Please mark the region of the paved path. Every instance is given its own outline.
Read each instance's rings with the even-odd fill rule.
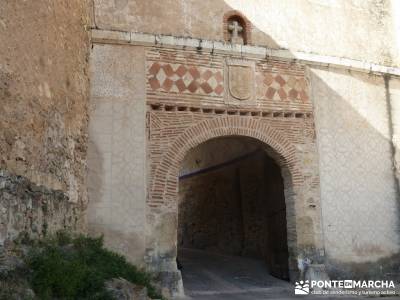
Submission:
[[[304,296],[294,295],[294,286],[290,283],[276,278],[270,275],[263,261],[240,257],[228,256],[190,249],[180,249],[179,260],[182,266],[182,273],[183,281],[186,297],[185,299],[201,300],[242,300],[283,299],[301,299],[326,300],[365,299],[362,297],[330,296],[318,296],[314,295]],[[391,297],[386,299],[400,299],[399,297]]]

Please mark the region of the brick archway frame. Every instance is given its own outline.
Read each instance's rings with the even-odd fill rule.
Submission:
[[[257,119],[239,116],[221,116],[202,121],[187,129],[173,141],[168,150],[163,156],[154,172],[153,179],[150,184],[150,191],[148,200],[149,214],[156,214],[162,211],[167,211],[171,212],[177,216],[178,210],[177,204],[179,181],[178,177],[182,161],[189,150],[211,139],[226,136],[243,136],[253,138],[261,142],[265,145],[265,151],[279,164],[284,182],[286,209],[290,277],[293,279],[297,272],[296,261],[297,254],[296,207],[296,192],[303,182],[303,176],[300,169],[300,164],[296,156],[296,149],[294,145],[285,138],[281,132],[267,124]],[[171,251],[176,253],[176,239],[171,245]]]
[[[178,189],[177,180],[181,163],[189,150],[211,139],[226,136],[242,136],[254,138],[265,144],[268,153],[279,165],[283,171],[288,171],[292,180],[291,185],[300,183],[302,175],[298,166],[298,162],[296,158],[296,149],[279,131],[256,119],[237,116],[226,116],[205,120],[189,128],[177,138],[175,140],[164,155],[161,161],[155,171],[152,182],[149,203],[151,207],[155,207],[168,205],[169,200],[174,200]]]

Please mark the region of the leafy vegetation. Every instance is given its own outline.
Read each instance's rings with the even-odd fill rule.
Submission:
[[[108,250],[103,247],[103,239],[80,236],[72,239],[68,234],[62,233],[58,233],[54,238],[41,241],[40,244],[34,247],[27,256],[26,263],[30,273],[28,281],[29,281],[37,297],[44,300],[49,299],[112,299],[105,287],[105,282],[110,279],[121,277],[135,284],[147,287],[150,298],[160,298],[151,282],[151,277],[146,273],[129,264],[124,257]]]

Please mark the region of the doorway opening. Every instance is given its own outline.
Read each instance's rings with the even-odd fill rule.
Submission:
[[[185,269],[189,269],[200,262],[204,266],[208,257],[213,260],[223,257],[250,259],[246,264],[263,265],[272,276],[285,280],[289,280],[286,211],[283,180],[280,168],[270,156],[265,152],[266,145],[255,139],[247,137],[230,136],[212,139],[199,145],[187,153],[182,163],[179,178],[178,227],[178,267],[182,270],[183,280],[185,286]]]

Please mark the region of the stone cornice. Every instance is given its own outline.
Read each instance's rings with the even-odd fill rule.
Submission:
[[[396,76],[400,76],[400,68],[381,65],[368,62],[345,58],[321,55],[310,53],[286,50],[284,49],[273,49],[257,46],[231,44],[218,41],[206,40],[191,38],[131,32],[92,29],[92,43],[99,43],[124,44],[134,45],[153,46],[162,46],[170,48],[193,49],[205,52],[216,53],[226,53],[248,57],[267,58],[275,58],[287,60],[299,61],[311,66],[315,66],[334,67],[342,69],[351,70],[375,74],[384,74]]]

